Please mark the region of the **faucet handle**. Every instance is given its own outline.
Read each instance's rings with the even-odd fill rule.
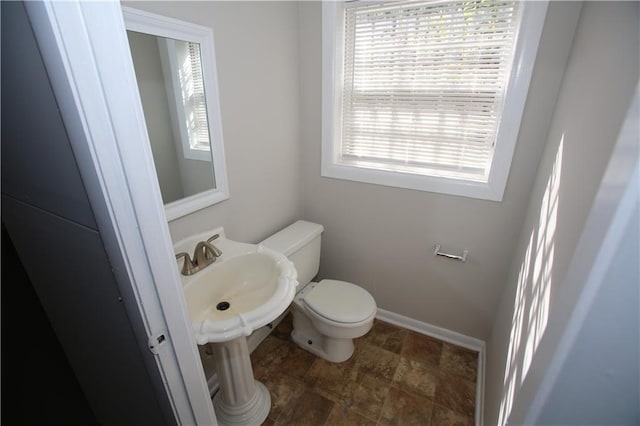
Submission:
[[[222,251],[212,244],[210,243],[216,239],[220,237],[220,235],[219,234],[215,234],[206,241],[209,245],[210,244],[214,251],[214,253],[216,257],[220,257],[222,255]]]
[[[183,257],[185,258],[181,272],[184,275],[190,275],[194,273],[195,266],[188,253],[184,252],[182,252],[175,255],[175,256],[177,260]]]

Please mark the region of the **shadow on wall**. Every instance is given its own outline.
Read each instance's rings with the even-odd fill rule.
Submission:
[[[551,304],[551,287],[553,275],[554,246],[557,220],[564,140],[564,133],[560,141],[541,202],[537,228],[532,229],[519,273],[505,370],[498,424],[504,424],[509,417],[516,392],[526,378],[531,362],[546,328]]]

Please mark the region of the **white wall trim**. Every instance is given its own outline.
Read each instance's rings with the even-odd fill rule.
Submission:
[[[476,402],[475,421],[476,425],[482,425],[484,411],[485,354],[486,346],[485,341],[437,326],[417,320],[392,312],[378,308],[376,318],[382,321],[425,335],[459,346],[478,352],[478,361],[476,391]]]
[[[390,323],[440,340],[475,351],[480,351],[484,349],[485,345],[484,341],[453,331],[437,326],[407,317],[379,308],[378,307],[376,318],[382,321]]]

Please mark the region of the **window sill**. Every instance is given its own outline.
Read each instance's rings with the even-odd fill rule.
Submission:
[[[406,189],[479,199],[499,202],[503,199],[504,185],[499,185],[489,176],[489,182],[478,182],[431,176],[427,176],[390,171],[367,169],[354,166],[339,164],[323,161],[321,175],[325,177]]]

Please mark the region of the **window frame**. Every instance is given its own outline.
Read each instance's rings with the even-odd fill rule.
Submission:
[[[341,137],[341,114],[344,23],[344,8],[386,2],[356,1],[347,3],[323,0],[322,11],[322,140],[321,175],[327,177],[401,188],[482,199],[500,202],[503,197],[516,143],[548,5],[547,1],[521,3],[522,18],[516,33],[516,46],[512,69],[509,77],[503,112],[498,127],[495,149],[487,182],[482,182],[360,167],[360,166],[338,162]]]

